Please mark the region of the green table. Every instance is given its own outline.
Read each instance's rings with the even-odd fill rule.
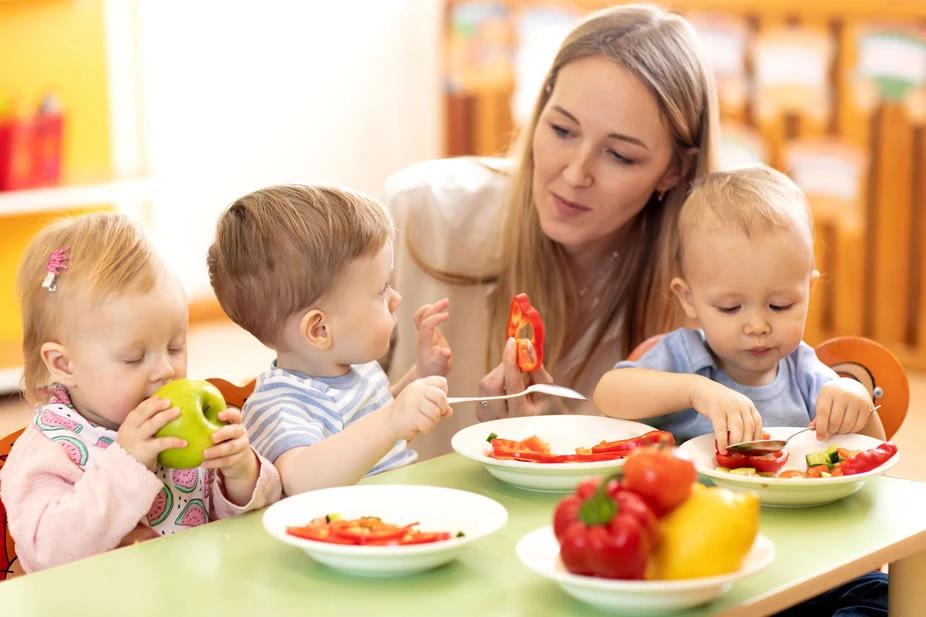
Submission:
[[[298,549],[278,542],[263,531],[260,512],[223,521],[31,575],[0,583],[0,611],[3,615],[65,617],[69,615],[94,615],[170,617],[176,615],[268,616],[425,616],[528,617],[604,615],[566,595],[557,585],[530,572],[518,560],[513,549],[523,534],[549,523],[558,496],[533,493],[510,487],[491,477],[482,466],[453,454],[375,477],[367,483],[429,484],[475,491],[497,500],[509,510],[510,520],[501,531],[473,543],[455,563],[423,574],[397,579],[364,579],[341,575],[318,564]],[[926,484],[886,477],[869,481],[860,492],[833,505],[803,510],[761,509],[761,531],[776,543],[776,561],[766,570],[739,582],[722,598],[682,616],[758,616],[772,613],[891,561],[891,614],[902,617],[920,614],[917,591],[926,587]]]

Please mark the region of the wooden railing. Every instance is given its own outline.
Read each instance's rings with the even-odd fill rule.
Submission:
[[[817,258],[822,277],[813,294],[806,338],[811,345],[836,335],[866,335],[888,346],[910,368],[926,368],[926,252],[923,248],[926,228],[926,0],[767,0],[754,2],[725,0],[672,0],[660,3],[690,17],[707,45],[719,35],[727,42],[743,37],[742,73],[726,57],[722,67],[715,64],[726,138],[750,134],[755,157],[789,173],[805,190],[814,210],[818,236]],[[497,67],[481,82],[477,70],[463,81],[447,79],[447,154],[500,154],[507,150],[517,130],[509,104],[515,83],[514,70],[506,73]],[[583,12],[610,4],[595,0],[571,2],[507,0],[493,3],[511,26],[508,34],[513,48],[517,43],[513,24],[521,11],[541,6],[576,7]],[[799,59],[792,74],[780,69],[783,51]],[[448,20],[457,6],[470,3],[454,0],[448,5]],[[459,66],[449,63],[450,78]]]

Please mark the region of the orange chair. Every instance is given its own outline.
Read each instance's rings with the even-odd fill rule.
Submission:
[[[2,526],[3,536],[3,543],[0,547],[0,581],[4,580],[9,576],[14,573],[14,565],[16,561],[16,556],[14,543],[9,531],[6,510],[0,500],[0,526]],[[0,439],[0,469],[4,465],[7,457],[15,441],[23,432],[25,428],[20,428],[5,436]]]
[[[828,339],[815,348],[816,354],[821,361],[832,368],[841,376],[855,379],[865,386],[875,403],[881,405],[878,411],[887,439],[893,438],[903,422],[908,411],[910,395],[909,381],[902,365],[896,357],[884,346],[870,339],[856,336],[845,336]],[[653,347],[664,336],[660,334],[649,338],[638,345],[628,356],[628,360],[636,361]]]
[[[209,378],[205,380],[217,387],[228,405],[240,408],[242,408],[249,396],[253,393],[256,383],[256,378],[253,378],[242,385],[237,385],[220,378]]]

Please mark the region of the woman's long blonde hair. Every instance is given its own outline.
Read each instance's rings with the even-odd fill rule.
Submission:
[[[698,149],[693,165],[683,165],[679,183],[660,200],[654,195],[640,213],[626,224],[619,247],[620,261],[613,281],[600,295],[594,340],[598,345],[615,319],[622,318],[621,346],[623,356],[648,336],[669,330],[679,323],[678,309],[669,294],[669,283],[674,272],[678,238],[676,228],[677,216],[692,181],[712,171],[718,119],[713,76],[702,53],[695,31],[685,19],[650,5],[623,5],[594,12],[573,30],[563,42],[544,81],[529,122],[521,134],[506,200],[501,267],[494,279],[497,285],[490,301],[489,341],[502,341],[512,297],[526,291],[546,323],[545,366],[551,371],[584,332],[578,330],[575,318],[581,299],[575,282],[569,273],[562,247],[542,233],[532,191],[534,169],[532,143],[540,117],[550,97],[562,67],[586,57],[601,56],[612,60],[633,73],[652,91],[675,140],[674,164],[681,165],[684,153],[693,147]],[[462,282],[459,274],[437,272],[418,261],[423,268],[439,278],[452,282]],[[488,366],[498,363],[503,345],[489,345]],[[586,366],[584,361],[570,378],[576,380]],[[469,282],[486,282],[491,277],[478,277]]]
[[[50,376],[41,355],[41,347],[45,342],[60,342],[62,325],[69,312],[90,310],[108,296],[131,292],[145,293],[150,290],[165,267],[142,227],[125,216],[112,213],[94,213],[71,218],[63,218],[51,223],[36,234],[26,249],[19,267],[17,280],[23,327],[24,395],[29,402],[35,404],[45,401],[40,389],[49,384]],[[42,287],[49,258],[53,251],[67,248],[67,268],[57,276],[55,292]]]

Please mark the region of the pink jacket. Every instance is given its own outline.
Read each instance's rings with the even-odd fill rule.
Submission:
[[[30,424],[16,442],[0,474],[0,496],[7,510],[10,530],[18,557],[25,571],[31,572],[66,563],[159,536],[144,520],[153,501],[164,486],[158,478],[116,443],[96,453],[92,465],[85,471],[71,461],[63,448],[53,442],[34,425]],[[239,508],[226,499],[218,473],[213,475],[209,501],[210,519],[225,518],[264,507],[280,499],[282,487],[278,473],[273,465],[258,455],[260,470],[255,490],[249,503]]]

